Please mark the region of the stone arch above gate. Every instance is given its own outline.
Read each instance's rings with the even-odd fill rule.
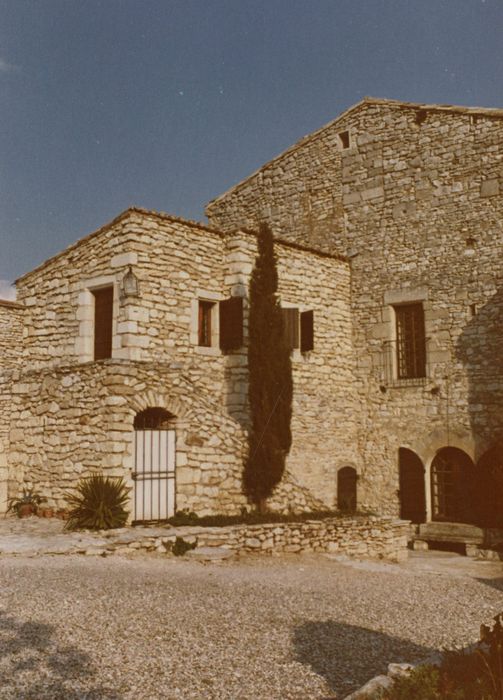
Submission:
[[[143,410],[136,414],[133,425],[134,425],[135,430],[155,430],[172,429],[174,425],[175,416],[164,408],[158,407],[151,407]]]

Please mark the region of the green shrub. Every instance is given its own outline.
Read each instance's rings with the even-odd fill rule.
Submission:
[[[69,505],[69,515],[65,528],[71,530],[89,529],[96,530],[116,528],[124,526],[128,517],[128,512],[125,508],[128,498],[129,490],[121,477],[106,477],[101,474],[95,474],[91,476],[81,479],[76,488],[76,494],[65,494]]]
[[[409,676],[395,679],[392,689],[381,692],[380,700],[443,700],[444,698],[440,690],[440,672],[438,668],[428,665],[415,668]]]
[[[23,488],[22,495],[16,498],[9,499],[8,504],[7,512],[15,512],[18,517],[22,517],[23,507],[31,507],[32,513],[36,514],[39,506],[47,500],[41,496],[32,488]]]
[[[491,627],[483,625],[481,629],[481,644],[472,651],[448,651],[444,653],[441,667],[424,666],[414,669],[408,677],[397,679],[391,689],[383,692],[380,696],[381,700],[445,700],[503,700],[503,612],[494,618],[494,623]]]
[[[176,537],[175,542],[172,549],[172,553],[176,556],[183,556],[186,552],[196,548],[197,542],[191,543],[186,541],[180,537]]]
[[[340,511],[328,510],[313,511],[301,513],[289,513],[285,514],[269,511],[262,513],[255,510],[248,512],[244,510],[238,515],[226,515],[220,514],[209,516],[198,517],[195,513],[186,511],[178,511],[172,518],[168,519],[168,523],[174,526],[188,526],[193,525],[215,527],[222,527],[231,525],[246,524],[258,524],[302,522],[308,520],[318,520],[337,517],[343,515]]]

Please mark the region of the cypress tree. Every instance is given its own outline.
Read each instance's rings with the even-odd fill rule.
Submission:
[[[278,277],[272,232],[266,224],[262,224],[257,235],[258,252],[251,278],[249,294],[249,335],[248,352],[250,427],[248,456],[245,464],[243,481],[244,491],[250,501],[263,511],[268,498],[283,476],[286,458],[291,446],[291,424],[293,387],[290,349],[285,338],[282,313],[277,296]]]

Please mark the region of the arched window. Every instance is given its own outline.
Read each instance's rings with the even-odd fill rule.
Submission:
[[[337,475],[337,506],[339,510],[347,512],[352,512],[356,511],[357,503],[357,475],[356,470],[352,467],[347,466],[338,470]]]
[[[159,430],[172,428],[174,416],[163,408],[155,407],[148,408],[136,414],[134,421],[134,430]]]
[[[400,517],[415,523],[422,523],[426,522],[426,514],[425,481],[424,476],[425,470],[422,462],[418,455],[411,450],[406,448],[399,448],[399,486],[400,508]]]

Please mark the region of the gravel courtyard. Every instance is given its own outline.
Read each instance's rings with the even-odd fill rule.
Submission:
[[[477,639],[480,623],[503,609],[503,566],[484,563],[471,564],[452,555],[439,555],[439,565],[425,571],[418,561],[403,565],[340,562],[321,555],[250,557],[220,564],[207,564],[166,557],[143,556],[130,559],[73,556],[7,557],[0,559],[0,699],[34,699],[188,699],[270,700],[340,698],[386,668],[387,662],[422,658],[433,649],[468,643]]]

